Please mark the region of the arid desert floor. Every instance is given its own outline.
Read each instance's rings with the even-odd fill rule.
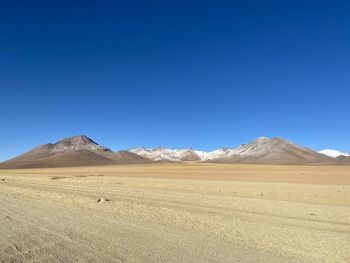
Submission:
[[[0,170],[0,262],[345,262],[350,262],[350,166],[279,166],[257,165],[196,164],[177,164],[127,165],[93,167],[11,170]],[[105,202],[97,202],[102,198]]]

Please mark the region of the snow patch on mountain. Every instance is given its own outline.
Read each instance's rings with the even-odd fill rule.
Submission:
[[[340,156],[344,156],[349,157],[350,155],[349,153],[339,151],[331,149],[325,149],[318,152],[320,153],[333,158],[336,158]]]

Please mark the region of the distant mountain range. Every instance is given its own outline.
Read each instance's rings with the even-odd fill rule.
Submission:
[[[128,151],[132,152],[146,158],[156,161],[164,160],[169,161],[194,161],[205,162],[228,163],[274,164],[330,164],[337,163],[336,158],[315,151],[311,149],[299,146],[282,138],[271,138],[261,137],[248,144],[244,144],[236,148],[223,148],[209,152],[200,151],[192,149],[187,149],[175,150],[164,148],[159,148],[149,149],[143,148],[129,149]]]
[[[86,136],[81,135],[64,139],[56,143],[52,144],[51,143],[39,146],[30,151],[10,160],[0,163],[0,168],[31,168],[54,167],[86,166],[99,165],[130,164],[150,163],[159,162],[202,162],[225,163],[264,164],[299,165],[350,165],[350,154],[328,149],[318,152],[308,148],[297,145],[282,138],[271,138],[261,137],[247,144],[243,144],[236,148],[223,148],[208,152],[195,150],[191,148],[187,149],[171,149],[159,147],[151,149],[145,148],[138,148],[114,152],[108,148],[101,146]]]

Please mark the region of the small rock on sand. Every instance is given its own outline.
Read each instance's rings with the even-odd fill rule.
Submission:
[[[103,198],[101,198],[97,200],[98,203],[107,202],[105,201],[109,201],[111,200],[105,197]]]

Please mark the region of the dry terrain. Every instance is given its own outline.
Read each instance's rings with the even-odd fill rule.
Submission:
[[[286,166],[183,163],[185,164],[157,164],[11,170],[0,170],[0,262],[345,262],[350,262],[350,166]]]

